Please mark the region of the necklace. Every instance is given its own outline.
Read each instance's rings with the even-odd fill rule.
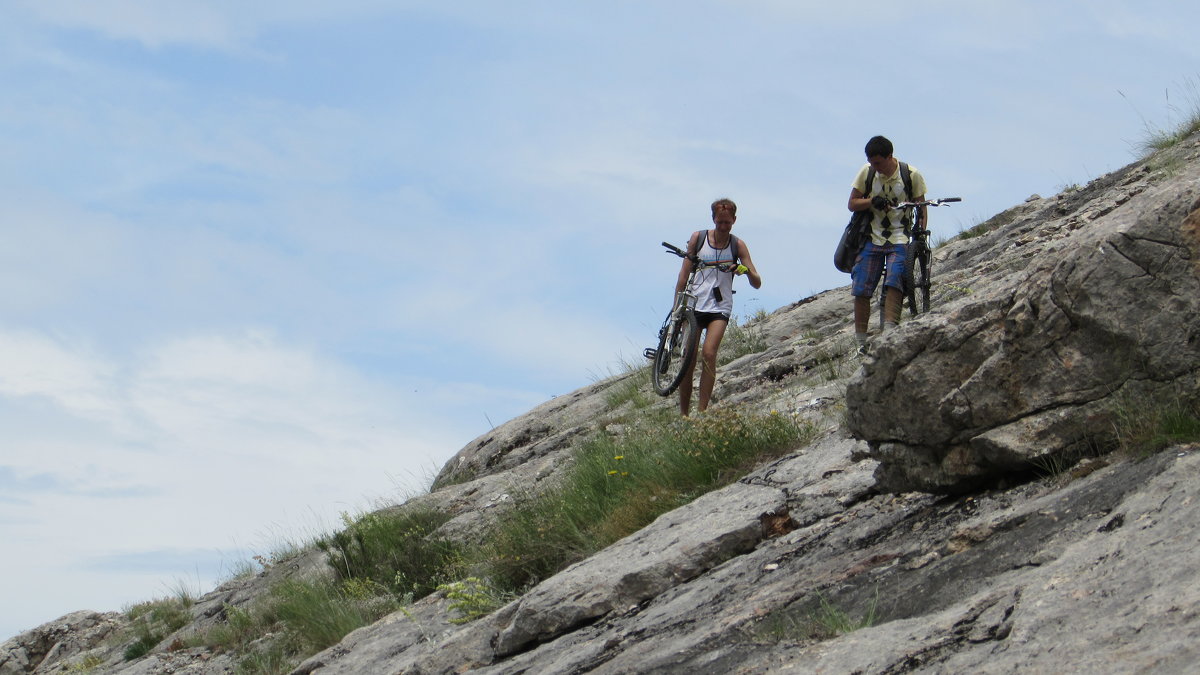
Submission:
[[[725,243],[718,246],[714,241],[715,237],[711,236],[707,233],[711,231],[706,231],[706,237],[708,237],[709,242],[709,246],[716,251],[722,251],[727,248],[730,244],[731,237],[727,237]]]

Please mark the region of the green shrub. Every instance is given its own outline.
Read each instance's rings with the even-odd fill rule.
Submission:
[[[193,620],[189,609],[194,601],[188,593],[181,591],[175,597],[142,603],[131,607],[126,613],[131,622],[129,630],[135,640],[124,650],[125,661],[131,661],[146,655],[167,636],[185,626]]]
[[[355,579],[368,580],[400,597],[420,598],[434,591],[439,584],[451,580],[446,574],[461,556],[458,546],[448,541],[430,537],[431,533],[449,519],[449,515],[430,509],[400,508],[361,515],[356,521],[344,514],[343,519],[347,526],[344,530],[318,542],[318,546],[329,554],[329,562],[340,581]]]
[[[337,643],[349,632],[372,623],[400,606],[400,602],[389,591],[368,580],[354,579],[343,581],[286,579],[272,585],[267,594],[248,607],[226,606],[226,621],[209,629],[202,637],[201,643],[214,649],[240,654],[238,672],[259,675],[271,675],[288,672],[302,659]]]
[[[203,636],[202,644],[224,650],[240,651],[268,630],[259,619],[258,615],[244,608],[225,605],[225,622],[214,626]]]
[[[299,662],[297,658],[289,654],[285,646],[279,641],[272,641],[248,651],[239,661],[235,673],[239,675],[285,675],[291,672]]]
[[[268,615],[282,626],[292,645],[302,654],[314,653],[337,643],[349,632],[373,622],[397,606],[393,604],[373,608],[373,603],[346,593],[337,583],[285,580],[272,588]]]
[[[456,624],[467,623],[488,614],[502,606],[510,596],[493,587],[488,581],[475,577],[468,578],[439,586],[438,590],[443,592],[450,601],[450,608],[460,613],[459,617],[449,620]]]
[[[752,415],[730,408],[711,410],[699,417],[678,419],[669,424],[648,424],[629,430],[619,438],[603,433],[583,443],[574,454],[574,463],[558,487],[515,506],[493,534],[487,567],[490,577],[499,588],[515,592],[548,577],[565,567],[640,529],[660,515],[739,478],[763,458],[787,451],[815,432],[809,424],[798,424],[780,415]]]

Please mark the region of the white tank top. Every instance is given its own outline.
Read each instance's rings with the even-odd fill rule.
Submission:
[[[695,311],[720,313],[731,317],[733,304],[733,271],[722,272],[714,268],[707,268],[697,273],[693,289],[696,299]],[[710,264],[717,264],[725,262],[735,262],[732,250],[732,237],[723,249],[716,249],[710,246],[707,229],[704,233],[704,240],[697,253],[700,259]]]

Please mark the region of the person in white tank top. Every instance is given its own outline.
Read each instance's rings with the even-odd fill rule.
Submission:
[[[745,241],[738,237],[735,254],[731,234],[736,217],[737,206],[731,199],[719,199],[711,205],[714,228],[693,233],[686,250],[695,252],[705,262],[741,262],[737,270],[724,272],[711,268],[703,270],[697,275],[695,291],[697,297],[695,312],[703,333],[699,359],[703,364],[700,380],[698,408],[702,412],[708,408],[714,386],[718,351],[732,313],[733,301],[733,275],[745,273],[754,289],[760,288],[762,281],[754,265]],[[679,387],[681,415],[687,416],[690,411],[695,363],[694,359]],[[684,258],[676,286],[676,294],[683,290],[694,265],[689,259]]]

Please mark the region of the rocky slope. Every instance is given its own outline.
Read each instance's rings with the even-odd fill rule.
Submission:
[[[1195,138],[1054,198],[1034,197],[984,223],[989,233],[940,246],[935,255],[935,309],[874,340],[870,358],[852,357],[848,289],[836,289],[782,308],[753,324],[765,347],[721,368],[718,406],[739,405],[813,421],[823,430],[815,440],[674,512],[539,584],[500,610],[468,624],[453,623],[448,600],[438,592],[353,634],[300,665],[294,673],[857,672],[1185,672],[1200,665],[1200,445],[1178,444],[1146,458],[1113,451],[1123,424],[1170,406],[1198,406],[1200,390],[1200,140]],[[572,445],[599,428],[618,429],[624,412],[608,394],[626,382],[617,377],[554,399],[467,445],[442,469],[441,488],[416,499],[454,515],[441,532],[469,542],[512,503],[515,489],[535,490],[569,462]],[[124,615],[79,612],[13,638],[0,647],[0,674],[67,672],[124,673],[233,673],[233,659],[168,638],[139,660],[123,660]],[[323,553],[314,552],[214,590],[194,606],[178,637],[227,620],[227,607],[243,606],[279,577],[324,573]],[[798,636],[788,624],[831,606],[853,616],[874,613],[872,625],[837,636]]]

